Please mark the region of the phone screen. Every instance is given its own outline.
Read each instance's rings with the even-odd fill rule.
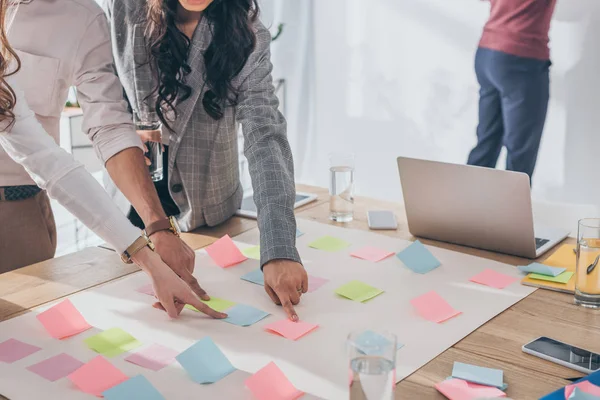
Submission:
[[[546,337],[543,337],[525,345],[525,348],[550,357],[593,371],[600,369],[600,355],[589,351],[565,344]]]

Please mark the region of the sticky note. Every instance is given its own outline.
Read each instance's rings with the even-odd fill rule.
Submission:
[[[245,384],[249,389],[257,400],[296,400],[305,394],[295,388],[275,363],[272,362],[263,368],[246,380]]]
[[[194,344],[176,357],[177,360],[188,373],[195,382],[202,384],[215,383],[236,370],[227,358],[217,346],[210,337],[205,337]]]
[[[512,284],[518,281],[520,279],[514,277],[503,274],[490,269],[487,269],[469,279],[470,281],[476,283],[492,287],[499,289],[503,289]]]
[[[574,251],[575,247],[571,244],[563,244],[547,258],[543,264],[556,267],[573,267],[574,271],[576,264],[576,255]]]
[[[435,388],[446,397],[451,400],[471,400],[480,399],[499,398],[506,397],[506,394],[497,388],[488,386],[480,385],[459,379],[449,379],[435,385]]]
[[[383,290],[378,289],[360,281],[356,280],[348,283],[338,288],[335,293],[339,295],[354,301],[360,302],[364,302],[373,298],[383,293]]]
[[[389,350],[389,348],[392,344],[392,342],[382,335],[372,331],[368,330],[357,337],[354,344],[358,350],[362,353],[366,355],[380,355]],[[396,343],[396,350],[401,349],[404,345],[400,343]]]
[[[120,328],[112,328],[90,337],[84,340],[87,346],[94,351],[107,357],[113,357],[141,346],[142,344],[132,336]]]
[[[201,302],[207,305],[214,310],[220,312],[224,312],[228,309],[234,306],[236,303],[221,298],[211,297],[209,301],[201,300]],[[188,304],[185,308],[198,312],[196,308]]]
[[[155,293],[152,284],[147,284],[135,290],[140,293],[145,294],[152,296],[155,296]]]
[[[136,365],[156,371],[157,371],[174,362],[178,352],[162,345],[154,344],[143,349],[125,358],[125,360]]]
[[[562,273],[566,271],[566,268],[561,268],[548,266],[543,264],[535,263],[525,266],[518,266],[517,268],[521,271],[527,273],[534,273],[542,275],[546,275],[555,277]]]
[[[102,356],[98,356],[69,375],[68,379],[83,392],[101,397],[103,392],[129,379],[126,375],[114,366]]]
[[[22,359],[42,349],[39,347],[28,344],[15,339],[10,339],[1,343],[0,344],[0,362],[8,363],[12,363]]]
[[[304,235],[305,234],[301,231],[299,230],[301,229],[296,228],[296,238],[298,238]]]
[[[223,268],[227,268],[235,265],[247,260],[247,258],[240,251],[229,236],[226,235],[215,242],[207,247],[206,246],[206,251],[216,264]]]
[[[566,399],[571,400],[600,400],[600,396],[597,396],[590,393],[586,392],[579,388],[574,388],[571,393]],[[566,388],[565,391],[566,393]]]
[[[397,256],[408,268],[417,273],[421,274],[425,274],[437,268],[441,265],[439,261],[433,255],[420,241],[416,241],[409,246],[404,250],[398,253]]]
[[[565,387],[565,398],[569,400],[575,389],[579,389],[579,391],[596,396],[600,396],[600,387],[593,384],[588,381],[583,381],[578,383],[572,384]]]
[[[395,253],[391,252],[374,247],[368,246],[360,249],[352,253],[351,252],[351,256],[357,258],[373,262],[378,262],[391,256]]]
[[[76,335],[91,328],[91,327],[68,298],[43,312],[38,314],[37,318],[52,337],[58,339],[62,339]]]
[[[241,326],[249,326],[254,324],[267,317],[269,314],[265,312],[250,306],[242,304],[238,304],[228,310],[227,313],[228,317],[222,320],[222,321]]]
[[[500,388],[504,386],[503,375],[503,371],[501,370],[476,366],[455,361],[452,373],[452,377],[473,383]]]
[[[287,319],[275,322],[274,322],[265,326],[265,330],[274,332],[288,339],[295,340],[300,338],[318,328],[318,324],[312,324],[305,322],[301,321],[295,322],[294,322]]]
[[[103,392],[103,396],[108,400],[133,400],[137,399],[142,400],[164,400],[164,398],[152,384],[148,380],[148,379],[141,375],[137,375]]]
[[[327,283],[330,280],[310,275],[308,277],[308,293],[314,292]]]
[[[49,381],[53,382],[67,376],[84,365],[84,363],[64,353],[60,354],[28,367],[26,369]]]
[[[263,273],[260,269],[256,269],[256,270],[250,272],[242,276],[241,279],[253,283],[263,286],[264,286],[264,277]]]
[[[568,283],[574,274],[573,272],[567,271],[562,273],[555,277],[546,275],[542,275],[534,273],[529,274],[528,277],[532,279],[539,280],[547,281],[564,284]]]
[[[242,254],[246,257],[250,259],[260,260],[260,246],[256,246],[248,248],[242,250]]]
[[[413,299],[410,302],[423,317],[431,322],[441,323],[462,313],[454,309],[440,295],[434,291],[432,291]]]
[[[350,244],[340,239],[334,237],[328,236],[324,236],[309,244],[309,247],[320,250],[331,252],[336,252],[344,249],[350,246]]]

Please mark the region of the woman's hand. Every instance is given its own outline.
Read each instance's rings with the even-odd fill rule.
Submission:
[[[133,261],[151,277],[155,294],[160,303],[160,308],[164,310],[172,318],[176,318],[182,310],[185,304],[190,304],[198,310],[214,318],[218,319],[227,318],[226,314],[215,311],[202,302],[194,293],[187,283],[174,273],[172,269],[163,262],[159,255],[155,253],[148,248],[144,248],[137,253],[132,257]]]

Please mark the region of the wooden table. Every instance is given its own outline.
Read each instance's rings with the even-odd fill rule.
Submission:
[[[396,399],[444,399],[433,386],[450,375],[455,360],[505,370],[505,380],[509,385],[507,395],[517,400],[537,399],[541,396],[570,383],[566,378],[578,376],[577,372],[522,353],[520,346],[539,336],[547,336],[600,353],[600,313],[573,305],[573,296],[544,290],[538,290],[484,325],[443,353],[398,385]],[[80,252],[20,269],[0,276],[0,321],[12,318],[43,304],[106,283],[137,271],[136,267],[123,265],[115,253],[102,248],[89,248]],[[359,197],[356,201],[354,222],[342,225],[355,229],[367,230],[366,211],[370,209],[394,209],[399,221],[399,230],[380,232],[387,235],[409,240],[413,239],[408,230],[403,205]],[[193,249],[199,249],[213,242],[225,233],[235,236],[256,227],[256,221],[236,217],[216,228],[199,230],[184,235],[184,239]],[[327,190],[299,185],[298,190],[318,193],[318,200],[297,210],[298,218],[333,224],[328,219],[329,208]],[[424,240],[425,243],[514,265],[528,263],[528,260],[460,246]]]

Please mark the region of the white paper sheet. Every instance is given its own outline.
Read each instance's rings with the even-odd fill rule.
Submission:
[[[41,351],[12,364],[0,364],[0,393],[13,400],[27,400],[39,398],[69,400],[92,398],[80,392],[65,378],[50,384],[25,368],[63,351],[85,362],[97,355],[83,344],[83,340],[102,329],[121,327],[145,344],[157,343],[182,351],[201,338],[210,336],[240,371],[213,385],[194,384],[177,362],[156,373],[124,361],[127,353],[109,360],[129,376],[144,374],[167,399],[252,399],[243,382],[247,376],[274,360],[297,388],[311,394],[304,398],[348,399],[348,362],[345,345],[346,336],[353,330],[371,329],[393,331],[405,346],[397,352],[397,380],[402,380],[486,322],[535,290],[516,283],[501,291],[469,282],[469,278],[488,268],[517,277],[522,277],[515,267],[433,247],[428,247],[443,265],[426,275],[418,275],[407,268],[394,256],[376,264],[350,257],[351,252],[367,245],[397,252],[408,246],[409,242],[368,232],[345,229],[299,219],[299,228],[306,234],[298,238],[297,245],[309,274],[331,280],[316,292],[304,295],[297,311],[301,319],[321,327],[295,342],[262,330],[264,326],[285,317],[282,309],[272,304],[263,287],[241,280],[241,276],[259,267],[259,262],[254,259],[224,270],[216,266],[202,250],[198,252],[195,275],[206,290],[213,296],[251,305],[271,313],[269,317],[250,327],[244,328],[206,318],[186,309],[178,320],[169,320],[163,312],[150,308],[153,298],[134,290],[150,281],[142,272],[72,296],[71,300],[95,329],[63,341],[55,340],[48,335],[32,313],[0,323],[0,342],[14,338],[42,347]],[[462,314],[442,324],[426,321],[417,314],[409,302],[412,298],[434,289]],[[358,303],[338,297],[333,291],[354,278],[386,291],[367,303]],[[353,244],[339,253],[329,253],[309,248],[308,243],[323,235],[332,235]],[[235,238],[241,248],[258,244],[258,231],[253,230]]]

